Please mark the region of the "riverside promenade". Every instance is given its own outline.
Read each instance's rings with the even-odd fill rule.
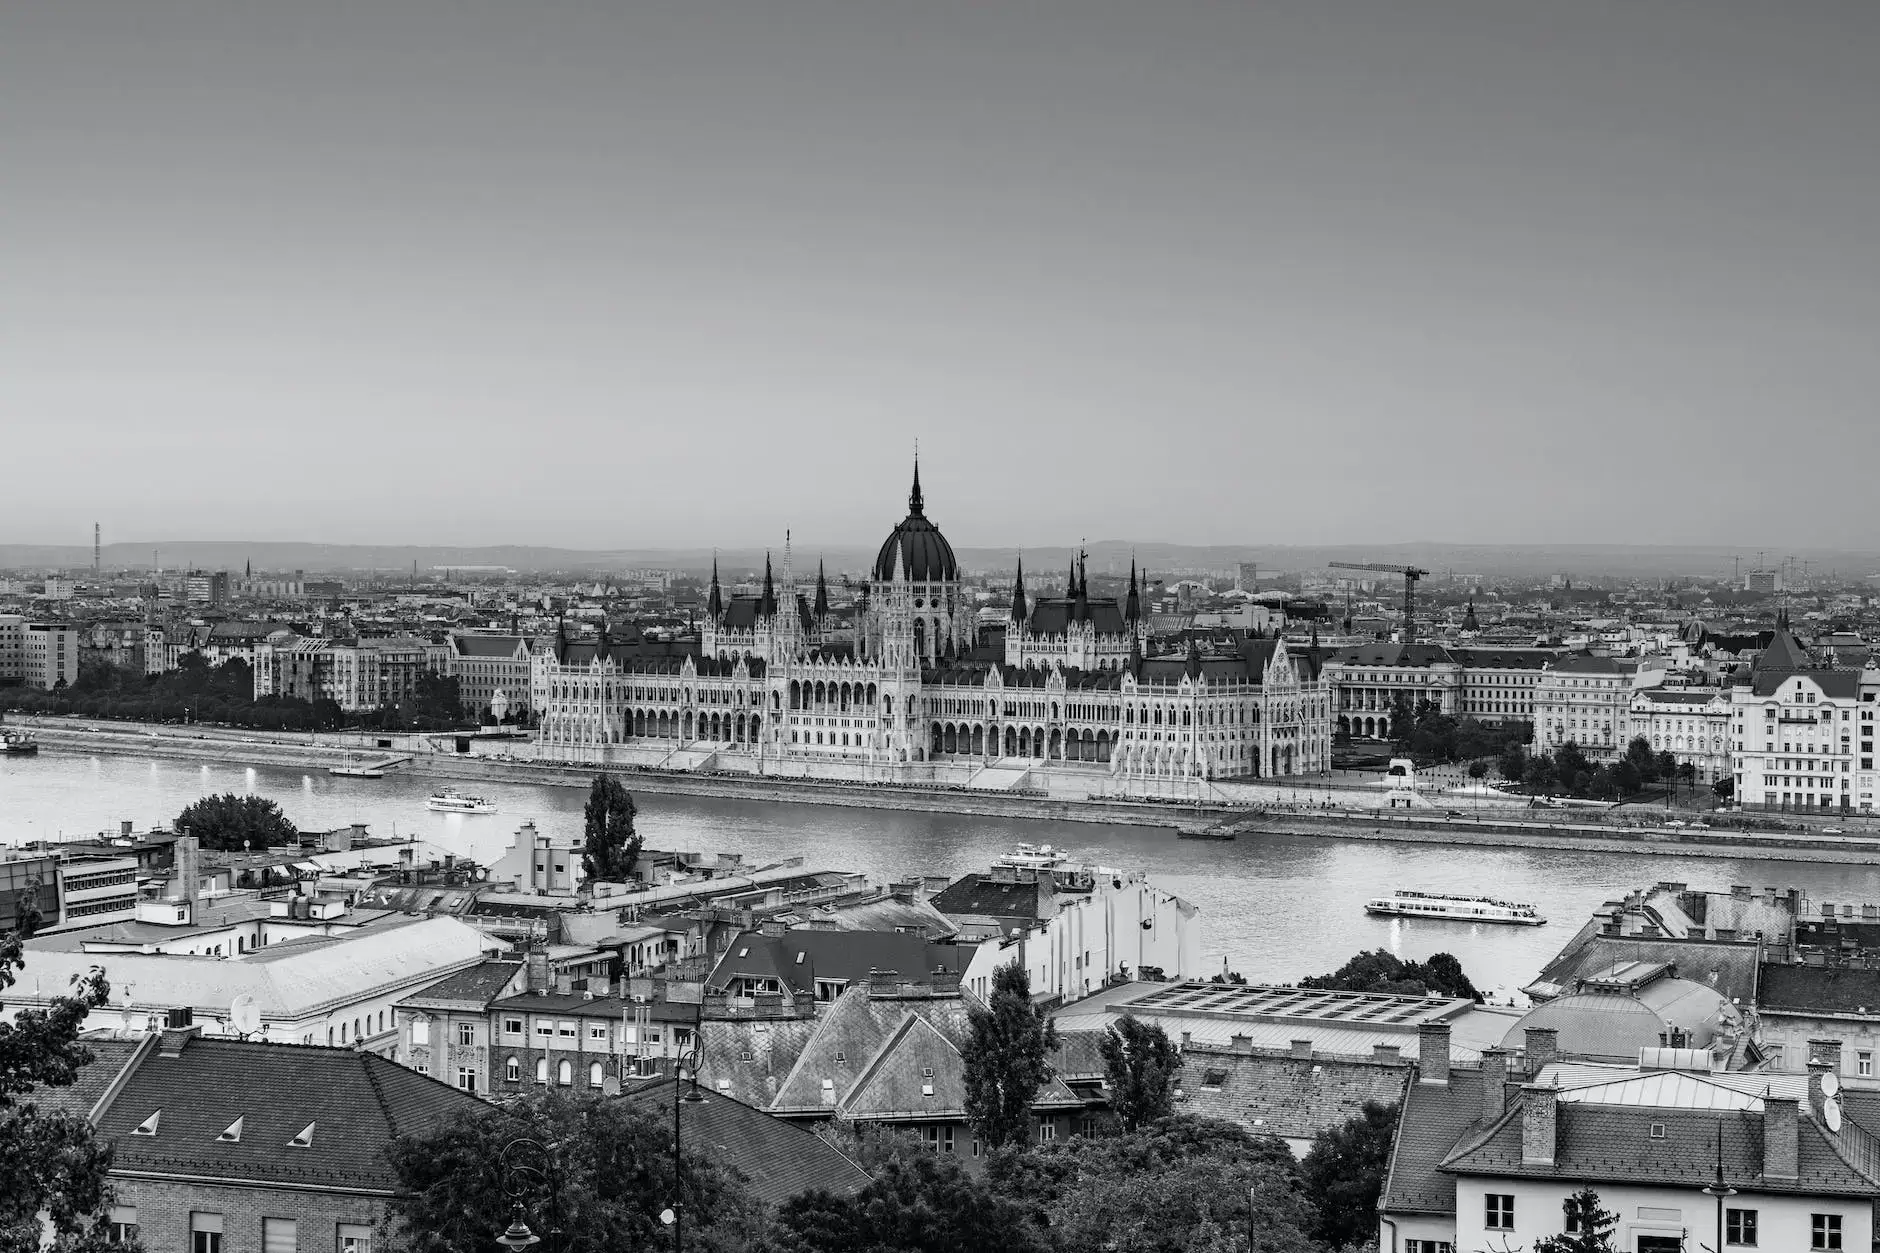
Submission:
[[[1596,821],[1586,811],[1532,809],[1509,803],[1444,810],[1441,803],[1413,810],[1383,808],[1383,794],[1375,785],[1313,779],[1293,788],[1265,789],[1278,798],[1229,803],[985,791],[960,786],[891,784],[734,772],[536,762],[521,755],[463,754],[434,749],[448,734],[272,733],[199,725],[176,727],[76,719],[48,719],[30,724],[45,752],[191,760],[315,770],[380,763],[390,756],[406,757],[395,772],[451,782],[493,782],[585,789],[602,768],[636,791],[781,803],[1130,825],[1166,829],[1172,837],[1228,839],[1267,834],[1374,842],[1650,853],[1672,856],[1880,865],[1880,831],[1866,827],[1828,832],[1819,825],[1779,831],[1674,826],[1650,821],[1636,811],[1628,822]]]

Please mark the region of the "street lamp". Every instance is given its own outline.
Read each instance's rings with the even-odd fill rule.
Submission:
[[[515,1253],[540,1242],[540,1238],[533,1233],[524,1220],[522,1206],[518,1203],[514,1208],[514,1219],[503,1235],[497,1238],[497,1242]]]
[[[518,1137],[505,1144],[498,1156],[501,1190],[512,1202],[513,1220],[497,1242],[515,1253],[541,1242],[525,1221],[524,1202],[542,1193],[546,1194],[549,1209],[546,1253],[562,1253],[561,1200],[561,1179],[557,1169],[555,1153],[559,1145],[527,1137]]]
[[[673,1069],[674,1091],[673,1116],[673,1134],[674,1198],[671,1206],[661,1213],[661,1219],[674,1227],[675,1253],[683,1253],[682,1151],[681,1104],[699,1105],[707,1099],[698,1090],[698,1076],[702,1063],[702,1017],[703,1007],[702,1003],[695,1024],[690,1048],[678,1050],[675,1054]],[[684,1081],[687,1070],[691,1072],[689,1089]]]
[[[1701,1190],[1705,1195],[1713,1197],[1715,1201],[1716,1219],[1716,1248],[1720,1250],[1724,1247],[1723,1203],[1726,1197],[1737,1195],[1738,1190],[1727,1185],[1724,1178],[1721,1150],[1721,1125],[1719,1124],[1716,1135],[1716,1147],[1715,1170],[1713,1182]]]

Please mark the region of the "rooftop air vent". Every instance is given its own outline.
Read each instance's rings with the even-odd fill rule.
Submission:
[[[161,1109],[153,1113],[133,1130],[132,1135],[153,1136],[157,1134],[161,1115]]]
[[[243,1124],[246,1116],[239,1117],[217,1136],[217,1140],[221,1142],[239,1142],[242,1137]]]
[[[315,1129],[316,1123],[310,1123],[288,1142],[288,1147],[299,1148],[311,1148]]]

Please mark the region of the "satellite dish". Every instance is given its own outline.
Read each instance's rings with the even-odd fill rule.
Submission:
[[[1838,1132],[1841,1127],[1841,1107],[1838,1099],[1830,1099],[1823,1104],[1823,1119],[1830,1132]]]
[[[1823,1072],[1821,1083],[1823,1093],[1828,1096],[1834,1096],[1839,1090],[1840,1086],[1837,1075],[1831,1071]]]
[[[229,1016],[229,1025],[237,1034],[245,1037],[256,1033],[260,1026],[260,1013],[254,997],[250,994],[244,993],[235,997],[231,1004]]]

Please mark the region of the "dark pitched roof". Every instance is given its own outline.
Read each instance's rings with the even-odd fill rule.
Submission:
[[[1052,894],[1043,882],[996,879],[990,874],[976,873],[967,875],[951,884],[932,899],[933,906],[948,917],[980,916],[984,917],[1036,919],[1049,917],[1040,904]]]
[[[154,1047],[155,1036],[126,1039],[99,1035],[85,1038],[82,1045],[92,1054],[92,1061],[79,1069],[74,1083],[64,1087],[38,1086],[18,1098],[21,1104],[30,1105],[47,1112],[65,1112],[81,1117],[86,1117],[118,1076],[132,1061],[141,1047]]]
[[[514,657],[520,647],[527,652],[528,637],[516,635],[453,634],[450,638],[455,653],[460,656],[473,658],[506,660]]]
[[[1754,668],[1757,673],[1766,670],[1795,671],[1809,669],[1813,664],[1810,656],[1790,630],[1784,625],[1777,629],[1769,643],[1756,660]]]
[[[1763,963],[1760,969],[1760,992],[1758,1003],[1760,1009],[1804,1013],[1880,1014],[1880,970]]]
[[[970,953],[955,946],[931,943],[919,934],[889,931],[833,930],[801,928],[776,937],[748,931],[735,938],[706,981],[713,987],[725,987],[736,977],[773,978],[803,995],[813,995],[817,979],[864,983],[872,970],[897,972],[900,982],[931,985],[934,970],[960,971]]]
[[[1564,655],[1564,649],[1517,648],[1454,647],[1447,649],[1452,657],[1468,669],[1538,669]]]
[[[325,1047],[193,1038],[174,1057],[157,1050],[145,1053],[98,1121],[99,1135],[115,1143],[114,1173],[146,1172],[304,1185],[317,1184],[390,1192],[398,1185],[385,1153],[398,1135],[425,1134],[460,1113],[488,1108],[475,1097],[370,1053]],[[155,1135],[132,1133],[160,1110]],[[239,1140],[220,1139],[238,1118],[242,1123]],[[306,1148],[290,1144],[311,1126],[313,1132]]]
[[[1183,1054],[1181,1083],[1188,1112],[1242,1124],[1260,1133],[1298,1139],[1311,1137],[1358,1114],[1367,1100],[1389,1105],[1399,1102],[1410,1069],[1400,1062],[1318,1056],[1306,1059],[1191,1047]]]
[[[1421,1084],[1413,1078],[1405,1090],[1398,1131],[1393,1146],[1386,1183],[1378,1207],[1384,1212],[1439,1214],[1453,1214],[1455,1209],[1455,1183],[1439,1169],[1461,1135],[1478,1119],[1482,1100],[1481,1071],[1452,1069],[1447,1085]]]
[[[1116,601],[1106,600],[1091,601],[1076,597],[1041,598],[1033,602],[1027,626],[1028,630],[1034,635],[1064,635],[1073,626],[1088,621],[1100,635],[1121,635],[1127,630],[1123,606]]]
[[[1811,681],[1826,695],[1836,699],[1851,700],[1858,696],[1862,672],[1851,670],[1802,669],[1786,670],[1766,669],[1759,665],[1752,673],[1752,694],[1759,697],[1773,696],[1789,679],[1802,678]]]
[[[458,971],[403,998],[399,1005],[427,1006],[448,1005],[486,1006],[504,994],[523,969],[523,962],[491,958],[477,965]]]
[[[1418,668],[1452,663],[1456,660],[1445,647],[1433,644],[1408,644],[1378,642],[1338,649],[1328,657],[1328,662],[1346,665]]]
[[[707,1088],[700,1088],[701,1101],[678,1101],[684,1141],[689,1146],[701,1146],[710,1156],[744,1175],[755,1198],[772,1207],[812,1189],[823,1189],[840,1196],[851,1196],[867,1186],[871,1178],[861,1167],[812,1132],[738,1100]],[[626,1099],[670,1117],[674,1094],[672,1082],[663,1080],[635,1090]]]
[[[1752,941],[1731,941],[1632,936],[1604,936],[1590,933],[1601,924],[1595,918],[1545,966],[1533,985],[1536,995],[1559,994],[1572,991],[1578,981],[1628,961],[1670,963],[1681,977],[1709,984],[1724,997],[1749,1005],[1757,998],[1757,944]]]

